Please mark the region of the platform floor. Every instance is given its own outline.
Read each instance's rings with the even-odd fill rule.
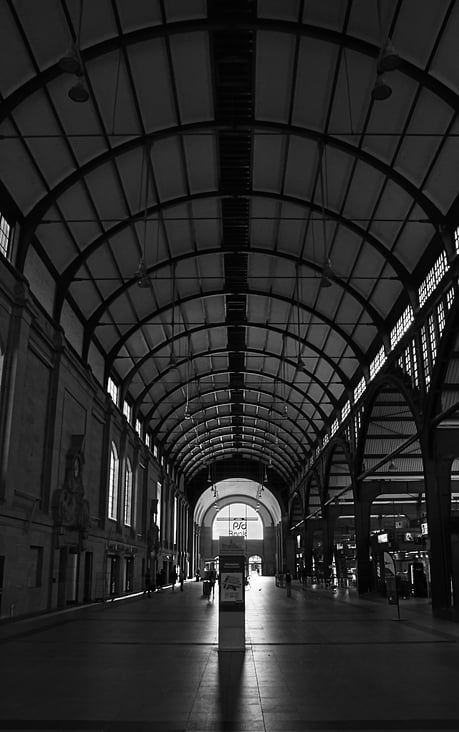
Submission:
[[[183,591],[167,589],[148,598],[142,596],[75,609],[42,618],[0,625],[0,730],[94,730],[98,732],[196,732],[207,730],[226,732],[286,732],[316,730],[459,730],[459,624],[433,618],[427,601],[401,601],[401,620],[397,620],[397,608],[380,599],[360,599],[351,592],[307,588],[295,583],[289,599],[285,589],[275,587],[274,579],[254,576],[246,594],[246,649],[241,652],[218,652],[218,597],[211,603],[202,597],[202,583],[187,582]]]

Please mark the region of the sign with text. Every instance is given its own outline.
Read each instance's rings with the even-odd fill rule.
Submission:
[[[243,609],[244,605],[245,591],[245,557],[233,555],[220,555],[219,560],[219,600],[221,609]]]
[[[245,542],[243,537],[237,536],[221,536],[219,539],[219,555],[243,555],[245,550]]]

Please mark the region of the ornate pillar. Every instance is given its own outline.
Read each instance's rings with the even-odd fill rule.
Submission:
[[[58,330],[55,335],[54,342],[53,362],[50,381],[48,398],[46,408],[47,412],[46,423],[45,451],[42,481],[43,511],[48,513],[51,503],[51,499],[50,488],[52,484],[52,474],[56,467],[53,460],[54,456],[54,449],[56,437],[56,416],[58,399],[60,386],[62,355],[64,351],[64,339],[62,330]]]
[[[6,350],[3,367],[1,396],[2,402],[2,408],[0,412],[0,500],[9,501],[12,497],[17,462],[20,458],[22,425],[21,421],[23,400],[25,399],[25,391],[24,386],[27,361],[27,355],[30,331],[33,316],[28,307],[29,288],[24,280],[17,283],[15,293],[16,297],[11,311]]]

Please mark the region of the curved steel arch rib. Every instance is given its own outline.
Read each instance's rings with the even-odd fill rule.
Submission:
[[[229,24],[215,22],[204,19],[197,20],[193,19],[185,21],[173,21],[166,24],[137,29],[109,38],[85,48],[79,49],[84,65],[99,57],[119,50],[121,46],[124,48],[157,38],[162,39],[174,35],[227,30]],[[238,22],[238,29],[249,31],[270,31],[289,35],[316,38],[335,45],[355,51],[376,61],[380,53],[380,46],[327,27],[277,19],[258,18],[250,23]],[[13,92],[5,99],[0,107],[0,124],[9,114],[28,97],[64,73],[57,62],[34,76]],[[428,74],[407,60],[402,59],[399,71],[426,88],[454,110],[459,109],[459,95],[436,77]]]
[[[237,448],[229,444],[227,446],[209,447],[203,450],[198,449],[198,453],[192,456],[189,452],[187,461],[180,464],[180,469],[189,480],[190,476],[187,473],[193,469],[201,470],[208,465],[208,461],[217,462],[220,455],[224,458],[233,457],[236,453],[243,457],[248,454],[254,455],[255,461],[258,465],[263,464],[263,456],[264,454],[262,449],[255,450],[248,446]],[[277,472],[281,475],[289,477],[293,476],[295,470],[298,465],[291,465],[286,462],[285,456],[280,456],[275,468]]]
[[[217,322],[210,324],[204,323],[201,325],[189,328],[184,332],[176,333],[174,337],[162,342],[139,359],[122,381],[120,396],[121,402],[125,399],[130,383],[140,368],[142,368],[149,359],[154,358],[155,353],[163,348],[166,343],[171,345],[183,338],[192,339],[193,335],[202,332],[206,332],[226,326],[226,322]],[[326,362],[337,375],[344,388],[351,389],[351,383],[349,379],[333,358],[313,344],[307,342],[307,348],[312,351]],[[245,326],[263,330],[268,330],[280,336],[285,336],[285,330],[274,326],[270,323],[253,323],[248,321]],[[292,340],[298,343],[305,343],[296,333],[289,333],[288,337]],[[140,408],[138,402],[142,399],[138,396],[134,403],[134,416],[136,416]],[[320,384],[322,384],[313,373],[304,368],[304,372]],[[268,354],[278,357],[273,351]],[[178,366],[182,365],[179,359]],[[194,354],[195,359],[199,354]],[[183,364],[189,359],[184,359]],[[220,352],[226,352],[223,348]],[[249,350],[255,352],[253,348]],[[145,395],[144,390],[141,394]]]
[[[314,407],[323,420],[326,420],[327,416],[319,404],[310,397],[302,393],[298,387],[284,379],[267,373],[262,376],[267,381],[274,381],[290,387],[303,398],[308,400]],[[152,420],[154,414],[162,400],[159,400],[145,415],[145,420],[148,422]],[[200,378],[205,378],[211,375],[227,373],[231,372],[223,370],[218,372],[209,369],[208,371],[201,371]],[[264,393],[261,389],[248,386],[243,388],[247,391],[251,391],[255,393]],[[181,387],[176,387],[170,390],[164,395],[164,399],[169,398],[174,391],[178,391]],[[259,372],[246,369],[243,374],[250,375],[260,376]],[[331,395],[331,403],[335,409],[338,405],[338,400]],[[322,383],[318,382],[324,392],[329,393]],[[212,388],[206,393],[213,393],[218,390]],[[164,374],[161,374],[157,379],[158,382],[162,380]],[[171,415],[177,408],[181,405],[177,405],[171,411]],[[308,416],[302,414],[302,417],[309,420]],[[152,434],[155,435],[157,431],[153,429]],[[185,405],[185,400],[180,403]]]
[[[94,330],[101,325],[100,321],[106,309],[123,293],[131,287],[137,287],[137,278],[132,278],[129,282],[125,283],[113,293],[107,297],[88,321],[84,339],[83,356],[87,355],[90,343]],[[375,328],[381,332],[386,329],[385,321],[368,300],[352,286],[344,282],[338,276],[332,275],[333,281],[359,303],[362,308],[368,313],[373,322]],[[153,278],[155,274],[164,268],[176,267],[180,263],[189,259],[198,259],[202,257],[222,254],[221,248],[214,248],[211,250],[207,249],[201,253],[193,251],[160,263],[147,268],[148,275]],[[117,346],[113,347],[107,356],[107,371],[111,368],[116,351],[124,345],[130,336],[147,320],[154,314],[150,313],[134,325],[132,329],[124,334]],[[288,253],[266,249],[255,246],[250,249],[248,253],[268,256],[297,263],[299,259]],[[218,291],[203,292],[201,288],[196,294],[183,299],[176,298],[174,307],[180,307],[183,303],[202,298],[214,296]],[[294,298],[287,298],[270,293],[270,297],[276,297],[299,306],[320,319],[324,318],[315,311],[302,303],[298,303]],[[300,264],[314,271],[320,276],[322,272],[322,266],[310,261],[302,259]],[[154,312],[157,317],[171,309],[172,304],[168,303]],[[248,294],[262,297],[268,295],[264,291],[256,290],[252,288]],[[218,294],[230,294],[223,290],[219,290]]]
[[[178,369],[181,364],[185,365],[189,359],[183,359],[182,364],[179,362],[173,367],[169,367],[149,382],[149,383],[137,396],[134,406],[134,417],[138,414],[140,407],[151,388],[156,384],[161,382],[165,375],[174,369]],[[336,409],[339,401],[333,394],[329,388],[314,374],[307,369],[303,369],[304,373],[322,389],[329,399],[330,403]],[[266,355],[277,361],[285,363],[295,368],[295,362],[289,359],[283,358],[278,353],[266,350],[262,351],[251,348],[245,350],[245,353],[260,355]],[[157,409],[162,403],[163,399],[167,399],[174,393],[184,389],[187,384],[192,384],[195,380],[195,376],[191,375],[180,382],[180,385],[168,390],[162,399],[156,401],[154,409]],[[226,348],[221,348],[211,352],[205,351],[194,353],[191,359],[195,359],[205,356],[223,354],[228,352]],[[294,387],[294,385],[284,378],[265,372],[262,376],[268,380],[274,380],[280,383]],[[300,393],[303,398],[308,398],[318,410],[323,419],[327,416],[321,411],[319,406],[305,394],[301,392],[299,388],[295,386],[296,391]],[[210,375],[225,373],[231,373],[224,369],[218,372],[210,371],[206,372],[202,371],[199,376],[204,378]],[[258,393],[263,393],[260,388],[255,389],[249,385],[243,388],[247,391],[252,391]],[[215,388],[200,392],[201,397],[219,390]],[[260,374],[247,368],[243,373],[260,375]],[[350,383],[347,379],[343,386],[350,387]],[[171,415],[177,408],[177,405],[170,412]],[[185,396],[182,403],[185,404]]]
[[[252,189],[247,197],[271,199],[281,202],[289,203],[300,208],[306,208],[339,223],[367,242],[384,258],[393,270],[405,289],[411,290],[411,277],[403,263],[374,236],[353,221],[345,218],[328,207],[316,204],[312,200],[279,194],[275,194],[271,191],[257,191]],[[78,280],[77,273],[91,255],[111,237],[118,234],[134,222],[142,219],[143,211],[124,219],[98,237],[81,252],[65,270],[60,277],[60,282],[56,296],[55,317],[59,321],[65,294],[73,281]],[[223,199],[229,197],[219,191],[211,191],[206,193],[192,194],[159,204],[150,206],[147,210],[148,217],[156,215],[161,219],[163,212],[174,207],[211,198]],[[123,283],[119,289],[111,294],[91,317],[88,324],[89,332],[95,327],[105,309],[123,292],[137,282],[133,276]],[[167,264],[175,266],[186,259],[210,254],[221,253],[221,247],[213,247],[199,251],[193,250],[168,259]],[[287,252],[268,250],[252,245],[251,251],[280,256],[294,260],[295,258]],[[304,264],[321,274],[321,267],[312,261],[303,260]],[[150,274],[164,267],[166,263],[158,263],[147,268]],[[340,282],[339,277],[334,280]]]
[[[142,135],[111,149],[92,159],[61,180],[48,194],[43,197],[25,217],[18,244],[16,263],[19,269],[23,269],[28,246],[45,214],[54,203],[75,184],[99,167],[131,150],[141,148],[155,140],[192,134],[197,134],[198,130],[216,131],[216,125],[213,121],[179,126],[166,130]],[[444,216],[431,200],[404,176],[390,165],[365,151],[329,134],[288,124],[255,121],[250,128],[256,133],[256,129],[269,130],[314,140],[319,144],[338,149],[351,157],[361,160],[400,186],[425,213],[428,219],[436,229],[444,223]],[[142,219],[146,211],[142,210],[128,218],[128,223],[112,227],[111,234],[117,233],[125,225]],[[203,194],[190,194],[173,202],[167,201],[168,207],[200,198]],[[77,270],[86,257],[86,250],[72,266],[71,274]],[[328,215],[346,225],[347,219],[327,210]],[[102,244],[110,234],[110,229],[98,238],[98,247]],[[149,216],[161,207],[156,205],[146,209]],[[67,273],[61,286],[68,287],[69,281]],[[223,192],[213,191],[213,195],[217,197],[224,196]],[[324,209],[310,202],[318,213]],[[260,195],[275,196],[266,192]],[[399,264],[400,275],[404,268]],[[301,198],[297,203],[301,205]]]
[[[339,335],[342,340],[350,349],[354,354],[359,363],[366,363],[367,359],[363,352],[360,348],[345,331],[330,318],[314,309],[303,304],[301,309],[314,316],[328,326]],[[110,371],[120,349],[125,345],[127,341],[138,329],[140,325],[147,322],[152,316],[151,312],[125,333],[107,355],[107,373]],[[203,293],[194,294],[176,301],[176,307],[179,307],[187,303],[197,299],[202,299]],[[270,293],[270,300],[274,299],[283,302],[292,303],[292,299],[275,293]],[[225,292],[214,290],[205,294],[205,298],[221,297]],[[170,303],[156,311],[154,315],[159,316],[170,309]],[[249,294],[263,297],[268,294],[262,291],[252,289]],[[164,341],[165,346],[168,341]]]
[[[197,449],[201,455],[202,459],[202,452],[209,454],[216,446],[224,448],[228,451],[234,452],[235,449],[231,429],[231,425],[226,425],[220,429],[222,430],[217,436],[207,435],[203,433],[195,438],[196,444],[189,448],[195,440],[191,440],[177,452],[172,452],[168,453],[180,470],[190,457],[197,457],[199,456],[190,454]],[[292,446],[284,439],[279,438],[279,445],[282,449],[275,450],[271,444],[266,444],[265,440],[256,437],[255,440],[244,442],[238,447],[242,450],[249,450],[251,447],[255,452],[263,455],[268,459],[267,453],[271,455],[274,461],[278,464],[284,464],[287,469],[294,469],[301,456],[295,452]],[[198,442],[202,437],[202,443]]]
[[[184,422],[189,425],[186,432],[196,429],[198,426],[205,425],[212,421],[232,419],[232,413],[212,416],[208,414],[211,410],[215,410],[227,408],[231,406],[231,401],[226,401],[210,405],[210,404],[196,412],[191,412],[191,419],[187,420],[183,418],[175,422],[166,432],[163,438],[163,443],[168,444],[173,438],[173,433],[180,429],[182,430],[182,434],[178,438],[174,446],[179,444],[181,438],[185,433],[183,426]],[[262,422],[267,423],[268,427],[273,426],[273,430],[277,427],[276,434],[280,435],[280,426],[281,422],[287,422],[296,424],[296,420],[283,420],[282,415],[275,410],[264,405],[246,400],[245,404],[250,407],[259,407],[260,411],[266,411],[268,416],[256,416],[249,414],[244,414],[240,416],[245,420],[243,426],[249,429],[258,430],[257,424],[253,425],[252,422]],[[295,436],[293,432],[290,432],[291,437],[297,445],[299,450],[303,450],[300,440]],[[313,441],[308,437],[307,433],[298,427],[298,430],[311,446]],[[311,423],[313,421],[294,405],[291,406],[295,406],[295,411],[300,413],[302,418]],[[217,393],[227,391],[225,388],[213,391],[209,391],[209,393]],[[264,393],[270,396],[270,392],[258,390],[254,393]],[[267,439],[272,435],[268,430],[265,432]],[[163,421],[167,421],[170,415],[166,415]],[[196,418],[198,413],[202,415],[201,419]],[[272,418],[268,418],[270,413]]]

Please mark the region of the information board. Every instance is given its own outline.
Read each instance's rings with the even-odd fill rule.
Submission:
[[[230,555],[220,555],[219,560],[219,571],[220,575],[219,586],[219,596],[220,608],[223,610],[243,610],[245,605],[245,560],[244,556]]]

